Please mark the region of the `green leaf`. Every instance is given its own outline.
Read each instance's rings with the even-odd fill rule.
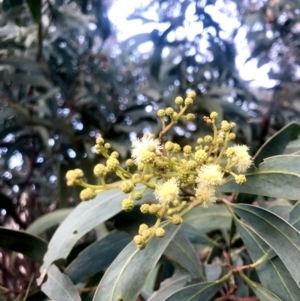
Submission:
[[[290,213],[289,219],[289,223],[293,225],[299,232],[300,230],[300,201],[298,201],[293,207],[293,208]]]
[[[218,191],[225,192],[239,192],[243,193],[254,194],[271,197],[280,198],[291,200],[298,200],[300,193],[300,156],[292,155],[283,155],[267,158],[259,167],[259,169],[246,173],[247,182],[245,184],[241,185],[236,184],[233,177],[228,178],[223,186],[219,187]]]
[[[166,248],[179,230],[181,226],[175,226],[170,224],[165,227],[166,233],[163,238],[152,237],[144,250],[138,250],[135,243],[132,241],[118,256],[108,269],[101,280],[93,299],[93,301],[108,301],[123,300],[135,300],[145,284],[147,278],[155,267],[159,259]]]
[[[52,265],[49,269],[47,273],[47,281],[43,284],[41,288],[44,293],[54,301],[81,301],[80,295],[79,294],[74,285],[69,278],[69,277],[60,272],[60,270],[54,265]]]
[[[199,260],[196,252],[193,246],[183,233],[180,230],[175,236],[165,251],[165,255],[169,258],[175,261],[188,271],[190,272],[193,277],[201,277],[204,281],[203,268]]]
[[[39,263],[43,263],[43,257],[47,250],[47,242],[37,237],[22,231],[19,231],[0,227],[0,247],[12,251],[21,253]]]
[[[267,260],[255,268],[259,277],[261,284],[267,289],[271,291],[281,298],[286,301],[295,301],[300,300],[300,291],[298,286],[285,266],[282,261],[278,256],[274,256],[274,257]],[[235,219],[236,226],[241,237],[253,262],[254,262],[263,257],[271,248],[248,226],[244,224],[239,220]]]
[[[44,262],[41,268],[41,273],[51,265],[51,263],[59,259],[67,257],[73,247],[80,238],[98,225],[112,217],[121,211],[121,201],[128,196],[118,189],[114,189],[100,193],[99,193],[96,198],[90,201],[80,203],[68,216],[57,229],[49,243],[47,252],[44,258]],[[144,193],[142,201],[144,202],[153,200],[153,193],[150,189]],[[136,191],[142,191],[144,186],[142,185],[137,185]]]
[[[265,158],[266,158],[282,154],[290,141],[296,139],[300,134],[300,125],[294,122],[288,124],[271,137],[263,144],[254,157],[254,162],[257,167]]]
[[[72,282],[76,284],[95,274],[100,271],[106,269],[113,261],[122,250],[132,239],[130,235],[125,232],[116,231],[109,234],[102,239],[95,242],[81,252],[77,257],[66,269],[64,273],[69,276]]]
[[[244,204],[232,205],[233,211],[249,224],[266,243],[275,251],[289,271],[290,273],[298,284],[300,281],[300,233],[288,223],[279,217],[267,210],[255,206]]]
[[[32,16],[35,22],[38,23],[40,22],[41,14],[41,6],[42,0],[26,0],[28,6]]]
[[[214,264],[204,264],[205,276],[205,277],[209,282],[217,280],[220,276],[222,272],[222,268],[221,264],[217,263],[212,263]]]
[[[71,209],[60,209],[53,212],[47,214],[39,218],[32,223],[26,230],[26,232],[32,234],[36,235],[40,234],[53,227],[56,226],[62,222],[68,215],[72,210],[73,212],[73,208],[69,208]]]
[[[213,205],[208,208],[198,207],[195,208],[184,216],[184,220],[183,229],[185,224],[197,229],[198,233],[206,233],[214,230],[223,229],[230,229],[231,223],[231,216],[227,209],[224,205]]]
[[[166,299],[164,300],[167,301],[177,301],[181,300],[188,301],[209,300],[214,296],[221,287],[224,280],[220,280],[218,281],[201,283],[187,286],[179,290],[178,290]]]
[[[275,199],[277,200],[261,201],[258,202],[260,207],[265,208],[269,210],[279,216],[288,221],[289,215],[293,207],[291,203],[288,201],[284,199]]]
[[[249,287],[253,290],[257,297],[259,297],[260,301],[283,301],[280,298],[270,291],[262,286],[252,281],[248,278],[242,274],[241,275],[242,277]],[[285,300],[284,298],[283,300]]]
[[[191,276],[188,272],[184,271],[178,271],[178,272],[174,274],[171,278],[168,278],[162,282],[158,291],[154,292],[151,296],[147,301],[160,301],[164,300],[171,295],[175,291],[185,286],[186,283],[190,280],[191,280]]]

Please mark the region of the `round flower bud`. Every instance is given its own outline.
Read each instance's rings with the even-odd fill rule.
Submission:
[[[149,212],[149,208],[150,208],[149,204],[144,204],[140,207],[140,211],[144,214],[148,213]]]
[[[237,175],[235,178],[236,183],[240,185],[243,185],[246,181],[246,179],[245,175]]]
[[[189,93],[188,91],[187,97],[191,98],[195,98],[196,96],[196,92],[194,91],[190,91]]]
[[[172,216],[172,220],[171,221],[174,225],[178,225],[182,223],[183,220],[182,219],[180,215],[176,214]]]
[[[175,98],[175,103],[180,106],[181,105],[183,105],[183,98],[179,96]]]
[[[141,224],[139,227],[139,232],[140,236],[141,234],[144,230],[148,230],[149,229],[148,225],[144,224]]]
[[[140,178],[140,175],[138,174],[133,174],[132,176],[132,180],[136,180]]]
[[[198,144],[202,144],[203,142],[203,138],[198,138],[197,141]]]
[[[206,151],[201,149],[202,150],[197,150],[195,153],[195,158],[196,160],[202,162],[200,161],[205,161],[207,159],[207,155]]]
[[[172,116],[173,121],[174,120],[177,120],[178,113],[174,112]]]
[[[193,104],[193,99],[191,97],[187,97],[184,102],[186,107],[192,106]]]
[[[74,170],[69,170],[66,174],[66,179],[68,180],[72,180],[76,179],[76,174]]]
[[[218,142],[216,143],[220,146],[224,145],[224,141],[222,137],[218,137],[216,142]]]
[[[151,233],[152,234],[150,230],[148,229],[143,230],[140,234],[145,240],[146,240],[151,237]]]
[[[132,211],[134,208],[134,201],[130,199],[124,199],[122,202],[122,210],[127,211]]]
[[[142,236],[140,235],[135,235],[133,239],[136,244],[139,245],[144,243],[144,240]]]
[[[173,151],[173,147],[174,147],[172,142],[169,141],[165,143],[165,148],[168,152],[172,152]]]
[[[133,194],[135,195],[133,196],[135,200],[141,200],[143,196],[141,192],[137,192]]]
[[[217,119],[218,117],[218,113],[217,112],[213,112],[210,114],[210,118],[213,119]]]
[[[125,193],[130,193],[134,188],[134,184],[129,180],[127,180],[121,183],[123,184],[120,185],[120,189]]]
[[[160,108],[157,112],[157,116],[160,118],[162,118],[166,116],[166,114],[165,110],[161,109]]]
[[[137,167],[139,171],[143,171],[145,165],[143,164],[145,163],[139,163]]]
[[[105,143],[104,146],[106,149],[110,149],[111,147],[112,146],[108,143]]]
[[[150,164],[154,162],[156,155],[152,152],[148,151],[144,151],[146,152],[143,152],[142,157],[142,163],[146,164]]]
[[[221,129],[223,132],[227,132],[230,131],[231,127],[229,123],[225,120],[224,119],[221,123]]]
[[[162,228],[160,227],[156,229],[155,234],[157,237],[161,237],[160,238],[165,236],[165,230]]]
[[[174,113],[174,109],[172,107],[168,107],[166,110],[166,115],[168,116],[172,116]]]
[[[194,114],[190,113],[186,115],[187,121],[192,121],[196,119],[194,118],[196,118]]]
[[[192,147],[190,145],[186,145],[183,149],[183,152],[188,155],[190,155],[192,152]]]
[[[235,140],[236,136],[236,134],[234,133],[230,133],[228,136],[229,140]]]
[[[193,161],[188,161],[187,164],[187,166],[186,166],[189,171],[192,171],[196,169],[197,167],[197,162]]]
[[[106,166],[102,164],[98,164],[94,167],[93,171],[96,177],[97,176],[99,177],[106,176],[108,171]]]
[[[204,138],[204,142],[207,143],[212,143],[213,142],[213,138],[209,135],[206,135]]]
[[[153,145],[149,145],[147,148],[148,151],[151,152],[156,153],[156,147]]]
[[[145,243],[141,244],[137,244],[137,248],[140,250],[141,250],[145,249],[146,245]]]
[[[126,164],[128,167],[133,166],[134,162],[132,159],[128,159],[127,161],[126,159]]]
[[[230,125],[230,127],[231,129],[235,127],[236,125],[236,123],[235,122],[231,122]]]
[[[173,143],[173,153],[179,153],[181,149],[180,145],[176,143]]]
[[[149,207],[148,212],[151,214],[155,214],[160,210],[160,206],[159,206],[156,204],[151,204]]]
[[[116,158],[110,157],[107,161],[107,163],[106,163],[108,171],[114,171],[118,169],[116,168],[118,168],[120,164],[118,160]]]
[[[113,152],[112,152],[110,156],[116,158],[116,160],[119,156],[119,153],[115,151]]]
[[[204,149],[206,151],[207,151],[211,148],[209,146],[205,146]]]
[[[104,139],[101,137],[100,137],[96,139],[96,144],[100,145],[104,144]]]
[[[76,179],[81,178],[85,175],[84,174],[82,170],[80,169],[75,169],[74,172]]]
[[[99,154],[97,155],[101,154],[102,150],[101,146],[100,146],[96,144],[95,146],[95,150],[96,154]]]
[[[87,201],[92,199],[96,197],[96,195],[95,191],[90,188],[87,188],[83,189],[80,193],[80,199],[83,201]]]
[[[236,151],[234,147],[229,147],[226,151],[225,153],[228,158],[231,158],[235,156],[236,155]]]

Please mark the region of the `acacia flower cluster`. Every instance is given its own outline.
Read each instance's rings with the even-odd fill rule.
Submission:
[[[233,176],[237,185],[243,185],[246,181],[245,173],[252,163],[251,157],[248,152],[248,147],[244,145],[234,145],[233,142],[236,137],[234,131],[235,123],[223,120],[218,128],[216,121],[219,115],[215,112],[204,118],[204,122],[212,127],[212,135],[207,135],[203,137],[198,137],[196,146],[186,145],[180,145],[171,141],[163,142],[169,131],[179,120],[185,122],[195,120],[195,115],[191,113],[186,113],[187,109],[193,105],[196,95],[193,91],[188,93],[187,98],[175,97],[175,108],[170,107],[158,110],[157,115],[161,122],[163,128],[157,138],[152,134],[146,134],[132,142],[131,157],[122,165],[119,153],[111,150],[111,145],[105,142],[103,138],[97,138],[95,147],[96,153],[103,156],[106,162],[99,163],[94,168],[94,173],[99,179],[100,185],[91,185],[85,182],[83,173],[80,169],[70,170],[66,175],[68,186],[79,185],[85,188],[80,192],[80,198],[84,201],[92,200],[100,192],[111,189],[119,189],[126,195],[121,205],[123,210],[130,211],[141,202],[140,209],[143,214],[153,214],[156,218],[156,222],[152,227],[142,223],[134,240],[139,249],[145,248],[149,240],[154,236],[163,238],[165,231],[161,221],[165,220],[176,225],[182,224],[185,213],[197,206],[207,207],[218,201],[218,188],[224,184],[227,176]],[[143,195],[148,190],[153,190],[153,201],[149,203],[143,203]],[[105,177],[113,172],[122,181],[108,184]]]

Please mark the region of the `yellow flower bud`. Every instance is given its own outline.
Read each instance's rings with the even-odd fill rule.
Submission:
[[[195,98],[196,96],[196,92],[194,91],[190,91],[189,93],[188,91],[187,97],[191,98]]]
[[[96,144],[100,145],[104,144],[104,139],[101,137],[100,137],[96,139]]]
[[[132,211],[134,208],[134,201],[130,199],[124,199],[122,202],[122,210],[127,211]]]
[[[218,117],[218,113],[217,112],[213,112],[210,114],[210,118],[213,119],[217,119]]]
[[[116,160],[119,156],[119,153],[115,151],[113,152],[112,152],[110,156],[116,158]]]
[[[106,176],[108,171],[106,166],[102,164],[98,164],[94,167],[93,171],[96,177],[97,176],[99,177]]]
[[[244,185],[242,184],[246,183],[246,179],[245,175],[240,174],[242,175],[237,175],[235,178],[236,183],[240,185]]]
[[[201,150],[197,150],[195,153],[195,158],[198,162],[205,161],[207,158],[207,154],[205,150],[199,149]]]
[[[169,141],[168,140],[165,144],[165,147],[166,151],[171,152],[173,152],[173,143]]]
[[[152,164],[154,162],[156,155],[152,152],[148,151],[144,151],[146,152],[143,152],[142,157],[142,163],[147,164]]]
[[[198,138],[197,141],[198,144],[202,144],[203,142],[203,138]]]
[[[143,164],[145,163],[139,163],[137,167],[139,171],[143,171],[145,165]]]
[[[221,130],[225,132],[226,132],[230,131],[231,127],[229,123],[225,120],[224,119],[221,123]]]
[[[96,195],[95,191],[90,188],[87,188],[83,189],[80,193],[80,199],[83,201],[87,201],[92,199],[96,197]]]
[[[66,174],[66,179],[68,180],[72,180],[76,179],[76,172],[73,170],[69,170]]]
[[[82,170],[80,169],[76,169],[75,168],[74,173],[76,177],[76,179],[81,178],[85,175],[84,174]]]
[[[138,180],[140,177],[140,175],[138,174],[133,174],[132,176],[132,180]]]
[[[192,147],[190,145],[186,145],[183,149],[183,151],[186,155],[190,155],[192,152]]]
[[[236,125],[236,123],[235,122],[231,122],[230,125],[230,127],[231,129],[235,127]]]
[[[149,207],[148,212],[151,214],[155,214],[160,210],[160,206],[157,204],[151,204]]]
[[[134,197],[135,200],[141,200],[143,196],[141,192],[136,192],[133,197]]]
[[[236,152],[235,148],[233,147],[229,147],[226,151],[225,153],[228,158],[231,158],[235,156]]]
[[[140,207],[140,211],[144,214],[148,213],[149,212],[149,208],[150,208],[149,204],[144,204]]]
[[[106,166],[107,164],[107,170],[110,171],[114,171],[118,169],[116,168],[118,168],[120,164],[118,160],[116,158],[110,157],[107,161]]]
[[[139,234],[146,240],[151,237],[152,232],[148,229],[146,229],[144,230]]]
[[[180,145],[176,143],[173,143],[173,153],[179,153],[181,149]]]
[[[184,102],[186,107],[192,106],[193,104],[193,99],[191,97],[187,97]]]
[[[164,229],[159,227],[159,228],[156,229],[155,234],[157,237],[161,237],[160,238],[165,236],[165,230]]]
[[[133,239],[136,244],[139,245],[144,243],[144,240],[142,236],[140,235],[135,235]]]
[[[186,168],[190,171],[194,171],[197,167],[197,162],[193,161],[188,161],[187,164]]]
[[[134,184],[129,180],[125,180],[127,181],[122,182],[120,186],[120,189],[125,193],[131,193],[129,192],[133,191],[134,187]]]
[[[209,135],[206,135],[204,138],[204,142],[207,143],[212,143],[213,142],[213,138]]]
[[[165,110],[161,109],[160,108],[157,112],[157,116],[160,118],[162,118],[166,116],[166,114]]]
[[[222,137],[218,137],[216,142],[218,142],[216,143],[220,146],[224,145],[224,141]]]
[[[111,147],[112,146],[108,143],[105,143],[104,146],[106,149],[110,149]]]
[[[229,140],[235,140],[236,136],[236,134],[234,133],[230,133],[228,136]]]
[[[126,164],[128,167],[133,166],[134,162],[132,159],[128,159],[127,161],[126,159]]]
[[[196,118],[194,114],[190,113],[186,115],[186,117],[187,121],[192,121],[196,119],[194,118]]]
[[[172,216],[172,220],[171,221],[174,225],[178,225],[182,223],[183,220],[182,219],[180,215],[176,214]]]
[[[139,227],[139,234],[142,235],[141,233],[144,231],[149,229],[148,225],[145,224],[141,224]]]
[[[172,107],[168,107],[166,110],[166,115],[171,117],[171,115],[172,117],[174,113],[174,109]]]
[[[180,106],[181,105],[183,105],[183,98],[179,96],[175,98],[175,103]]]

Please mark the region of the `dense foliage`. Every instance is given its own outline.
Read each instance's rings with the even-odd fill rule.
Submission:
[[[0,4],[0,220],[0,246],[2,250],[0,260],[0,300],[55,300],[91,300],[96,291],[95,300],[150,300],[184,300],[195,294],[192,300],[250,300],[259,300],[293,300],[299,300],[299,267],[292,262],[299,262],[298,188],[300,172],[297,168],[299,145],[297,138],[300,132],[297,122],[299,118],[298,86],[299,76],[298,40],[299,34],[299,3],[295,0],[244,1],[184,0],[149,1],[135,10],[127,19],[153,25],[154,30],[133,36],[119,44],[116,31],[106,15],[113,2],[98,0],[3,0]],[[149,131],[157,138],[162,128],[156,111],[174,106],[174,98],[191,90],[196,91],[194,103],[188,110],[197,118],[181,119],[164,135],[164,139],[182,145],[198,146],[197,139],[211,134],[211,125],[203,123],[203,117],[214,111],[219,115],[216,124],[220,128],[222,119],[234,123],[235,143],[248,145],[258,171],[250,171],[245,184],[238,186],[229,177],[218,191],[232,206],[216,205],[206,208],[198,207],[185,218],[182,226],[167,225],[167,239],[153,238],[144,250],[137,252],[131,241],[141,223],[153,225],[153,218],[140,213],[139,205],[156,200],[149,189],[131,213],[122,211],[121,203],[125,196],[119,189],[101,192],[93,201],[81,202],[79,188],[67,186],[65,176],[68,170],[82,169],[87,183],[99,185],[100,178],[93,173],[94,165],[107,162],[96,154],[95,139],[101,137],[117,152],[122,166],[130,155],[132,141]],[[256,58],[258,67],[269,65],[269,77],[277,81],[272,89],[255,89],[241,78],[236,63],[238,52],[237,37],[244,33],[248,43],[249,61]],[[213,5],[228,17],[237,19],[236,27],[225,35],[222,24],[211,12]],[[102,285],[115,276],[118,296],[102,294]],[[118,175],[108,173],[107,184],[119,180]],[[68,293],[68,298],[51,279],[57,279]],[[148,42],[152,45],[146,52],[139,49]],[[148,17],[151,10],[156,12],[155,20]],[[119,270],[125,262],[128,266],[125,272]],[[131,261],[126,261],[130,253],[134,254]],[[169,296],[177,290],[179,295]]]

